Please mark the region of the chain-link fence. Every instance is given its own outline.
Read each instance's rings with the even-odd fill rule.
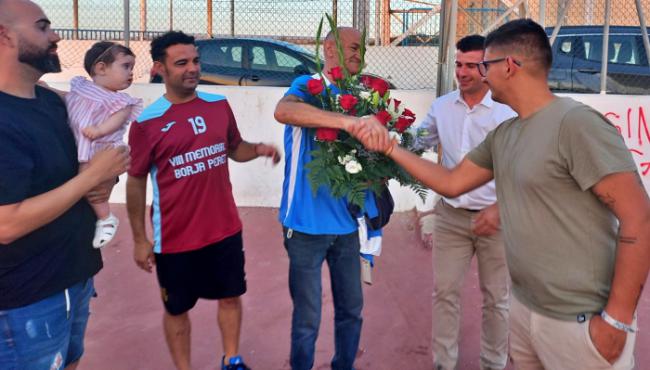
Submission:
[[[170,29],[181,30],[203,39],[215,38],[201,47],[204,77],[210,82],[249,85],[284,85],[298,74],[313,72],[315,35],[318,23],[326,13],[334,16],[338,25],[351,26],[366,30],[368,42],[366,71],[384,77],[399,89],[435,88],[438,77],[438,51],[440,43],[441,8],[455,1],[425,0],[118,0],[45,0],[40,3],[62,37],[59,50],[65,71],[57,78],[66,79],[75,74],[84,74],[82,66],[83,55],[93,42],[106,39],[127,42],[137,55],[136,78],[140,82],[148,81],[150,68],[149,43],[152,38]],[[521,17],[530,17],[545,25],[550,37],[556,24],[564,25],[554,39],[555,69],[550,78],[553,89],[572,91],[599,92],[603,50],[607,51],[608,68],[607,91],[617,93],[648,93],[650,68],[641,31],[637,1],[646,16],[650,11],[650,0],[612,0],[610,12],[606,11],[605,0],[457,0],[456,39],[471,33],[486,33],[504,22]],[[260,38],[285,41],[293,45],[276,42],[256,45],[254,41],[227,46],[223,38],[234,38],[238,40]],[[611,22],[609,44],[603,49],[603,26],[606,12]]]
[[[640,26],[642,18],[650,16],[650,0],[611,0],[609,10],[605,0],[459,0],[457,31],[458,36],[474,33],[484,33],[497,27],[504,22],[521,17],[530,17],[544,25],[552,42],[554,62],[549,77],[550,86],[554,91],[596,93],[603,91],[616,94],[650,94],[650,50],[646,50],[647,38]],[[607,38],[604,37],[606,18],[610,25]],[[606,76],[606,85],[601,84],[602,75]],[[605,71],[603,68],[603,60],[607,60]]]
[[[305,49],[303,54],[313,54],[316,30],[321,18],[327,13],[334,15],[338,25],[366,28],[368,41],[366,71],[383,77],[401,89],[434,88],[436,80],[437,48],[439,28],[439,0],[428,1],[394,0],[236,0],[149,0],[111,1],[45,0],[39,2],[53,22],[53,26],[62,37],[59,47],[64,73],[53,78],[67,79],[70,75],[84,74],[82,66],[83,55],[94,41],[107,39],[125,42],[125,35],[129,35],[129,45],[137,55],[136,81],[148,81],[151,62],[148,53],[151,38],[170,29],[181,30],[201,38],[261,38],[286,41]],[[242,69],[251,69],[263,59],[281,65],[267,54],[259,60],[250,60],[257,54],[245,44],[242,51],[248,58],[241,59]],[[275,84],[267,81],[252,81],[244,78],[237,82],[244,84]],[[264,71],[286,68],[280,65],[258,66]],[[128,2],[128,25],[124,10]],[[299,72],[311,71],[311,66],[307,66]],[[284,64],[291,65],[297,63],[292,59]],[[402,35],[409,30],[408,37]]]

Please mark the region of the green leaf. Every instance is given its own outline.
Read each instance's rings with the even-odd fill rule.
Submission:
[[[374,108],[378,106],[380,97],[378,92],[374,91],[373,91],[372,95],[372,99],[371,102]]]
[[[320,42],[322,30],[323,22],[323,18],[321,18],[317,31],[316,38],[316,46],[315,44],[316,50],[316,68],[318,73],[322,80],[323,80],[322,68],[321,63],[320,54]]]
[[[361,39],[360,52],[361,63],[359,71],[358,70],[357,75],[360,75],[362,71],[365,67],[365,63],[366,43],[366,37],[367,39],[366,29],[364,28]]]
[[[365,189],[361,189],[357,187],[351,189],[347,196],[348,202],[352,204],[357,206],[362,209],[364,208],[365,198]]]

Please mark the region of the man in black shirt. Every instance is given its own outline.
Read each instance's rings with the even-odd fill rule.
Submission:
[[[83,337],[88,316],[88,304],[93,292],[92,278],[102,267],[100,252],[92,247],[95,216],[85,197],[94,190],[99,200],[106,200],[107,191],[96,191],[127,169],[129,162],[128,149],[115,147],[98,154],[91,162],[89,170],[79,174],[74,136],[68,126],[66,107],[58,95],[35,84],[44,73],[61,71],[55,47],[60,38],[50,29],[50,21],[36,4],[26,0],[0,0],[0,325],[3,335],[0,341],[0,364],[3,369],[75,369],[83,350]]]

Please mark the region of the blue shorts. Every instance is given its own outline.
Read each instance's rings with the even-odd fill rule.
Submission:
[[[0,362],[2,370],[22,370],[63,369],[68,365],[79,360],[83,352],[83,341],[89,315],[89,302],[94,293],[93,279],[91,278],[83,282],[78,283],[60,293],[26,306],[8,310],[0,311]]]

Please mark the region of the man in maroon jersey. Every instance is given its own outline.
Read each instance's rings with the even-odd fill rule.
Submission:
[[[163,321],[166,338],[174,363],[178,369],[190,369],[190,324],[188,312],[200,298],[219,300],[218,321],[223,341],[222,369],[235,370],[249,369],[238,354],[242,309],[240,297],[246,290],[241,224],[233,197],[228,168],[228,158],[244,163],[260,156],[271,157],[276,164],[281,158],[273,145],[248,143],[242,140],[232,111],[225,97],[196,91],[200,75],[199,56],[192,37],[180,32],[169,32],[152,41],[151,52],[155,71],[163,77],[166,90],[165,95],[145,109],[137,121],[131,125],[129,136],[132,158],[132,164],[127,182],[127,206],[135,244],[134,259],[139,267],[150,273],[155,263],[165,310]],[[147,174],[150,174],[153,187],[153,202],[151,212],[153,227],[153,244],[147,236],[144,228]]]

